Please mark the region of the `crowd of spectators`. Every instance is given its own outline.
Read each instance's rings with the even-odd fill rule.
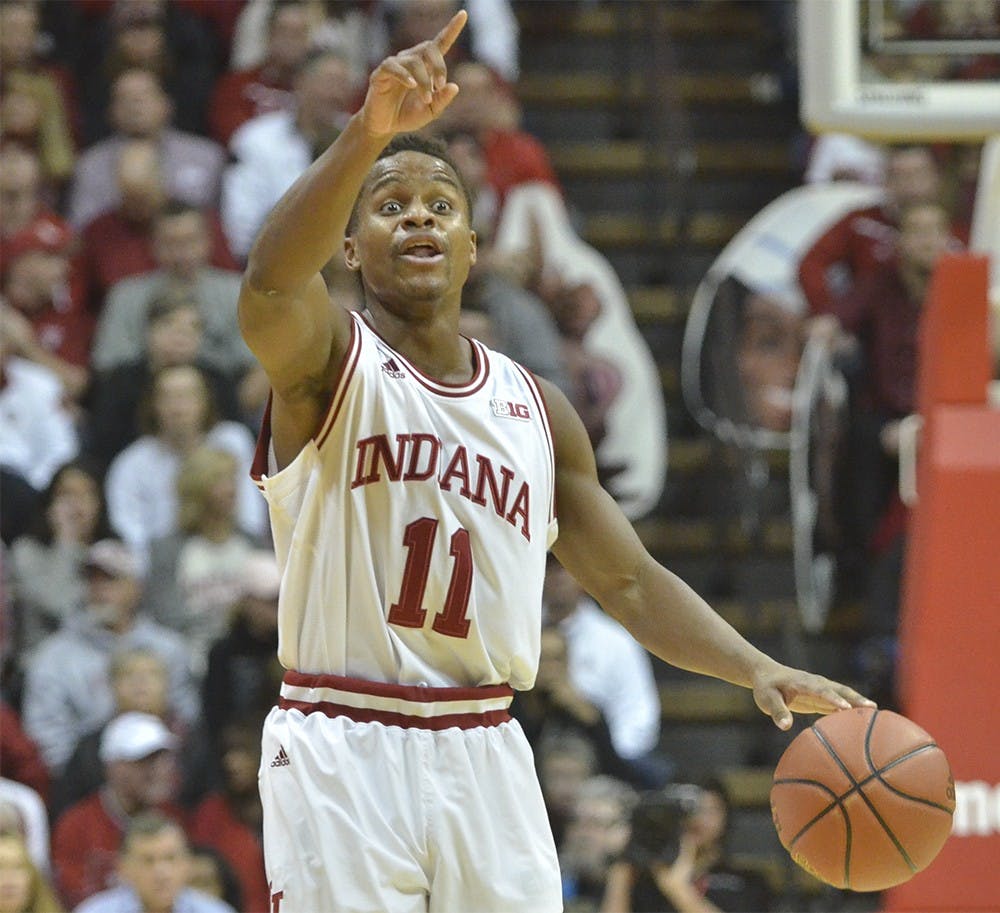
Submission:
[[[261,845],[261,808],[256,784],[261,720],[277,695],[277,572],[263,502],[249,480],[255,433],[270,390],[239,332],[236,307],[242,266],[268,209],[337,135],[363,96],[368,69],[388,52],[433,35],[453,13],[458,0],[11,0],[0,6],[0,365],[2,561],[0,751],[0,906],[4,911],[271,910]],[[439,126],[473,192],[481,256],[468,290],[467,330],[565,389],[585,417],[607,484],[633,517],[652,509],[664,485],[666,430],[657,375],[609,262],[579,238],[545,147],[519,126],[517,23],[507,0],[466,0],[471,25],[454,53],[462,96]],[[658,753],[659,703],[648,657],[553,567],[541,686],[518,710],[538,747],[578,736],[622,794],[667,783],[672,765]],[[335,255],[325,272],[333,301],[360,308],[357,286]],[[576,788],[565,793],[565,824],[575,821]],[[594,632],[616,651],[598,657],[591,642]],[[624,675],[610,693],[597,680],[611,671]]]

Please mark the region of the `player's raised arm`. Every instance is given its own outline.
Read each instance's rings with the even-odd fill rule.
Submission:
[[[780,664],[750,644],[682,580],[656,562],[645,549],[625,515],[599,483],[593,452],[581,421],[564,395],[550,383],[540,380],[549,409],[556,449],[556,497],[560,533],[552,551],[578,582],[650,652],[673,665],[753,689],[756,704],[783,729],[791,724],[791,711],[824,713],[872,703],[845,685]]]
[[[420,129],[439,115],[458,94],[458,86],[448,81],[444,57],[464,27],[467,15],[460,10],[438,35],[384,60],[371,74],[365,101],[335,142],[301,175],[269,214],[249,254],[239,306],[240,323],[244,336],[269,375],[277,394],[295,398],[296,390],[314,390],[347,346],[349,326],[345,312],[331,305],[319,270],[343,248],[344,233],[356,198],[371,167],[384,147],[395,134]]]

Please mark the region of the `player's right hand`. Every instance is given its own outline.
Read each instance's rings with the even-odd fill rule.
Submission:
[[[386,59],[372,72],[361,114],[366,131],[372,136],[389,137],[398,133],[418,130],[439,116],[457,95],[459,91],[457,84],[448,81],[444,57],[463,29],[467,19],[467,13],[461,9],[436,36]]]

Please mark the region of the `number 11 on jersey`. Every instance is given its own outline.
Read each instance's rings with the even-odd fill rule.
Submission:
[[[390,607],[387,619],[389,623],[418,629],[424,625],[427,613],[423,605],[438,524],[436,518],[422,517],[406,525],[402,541],[408,551],[398,598]],[[436,633],[459,638],[467,638],[471,622],[466,617],[473,579],[473,568],[470,537],[467,530],[460,527],[450,537],[450,555],[453,560],[452,573],[443,608],[435,617],[431,627]]]

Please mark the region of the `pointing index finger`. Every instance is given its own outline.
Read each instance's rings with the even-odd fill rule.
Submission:
[[[435,43],[443,56],[448,52],[463,29],[467,19],[467,12],[464,10],[459,10],[452,18],[449,22],[438,34],[434,39]]]

